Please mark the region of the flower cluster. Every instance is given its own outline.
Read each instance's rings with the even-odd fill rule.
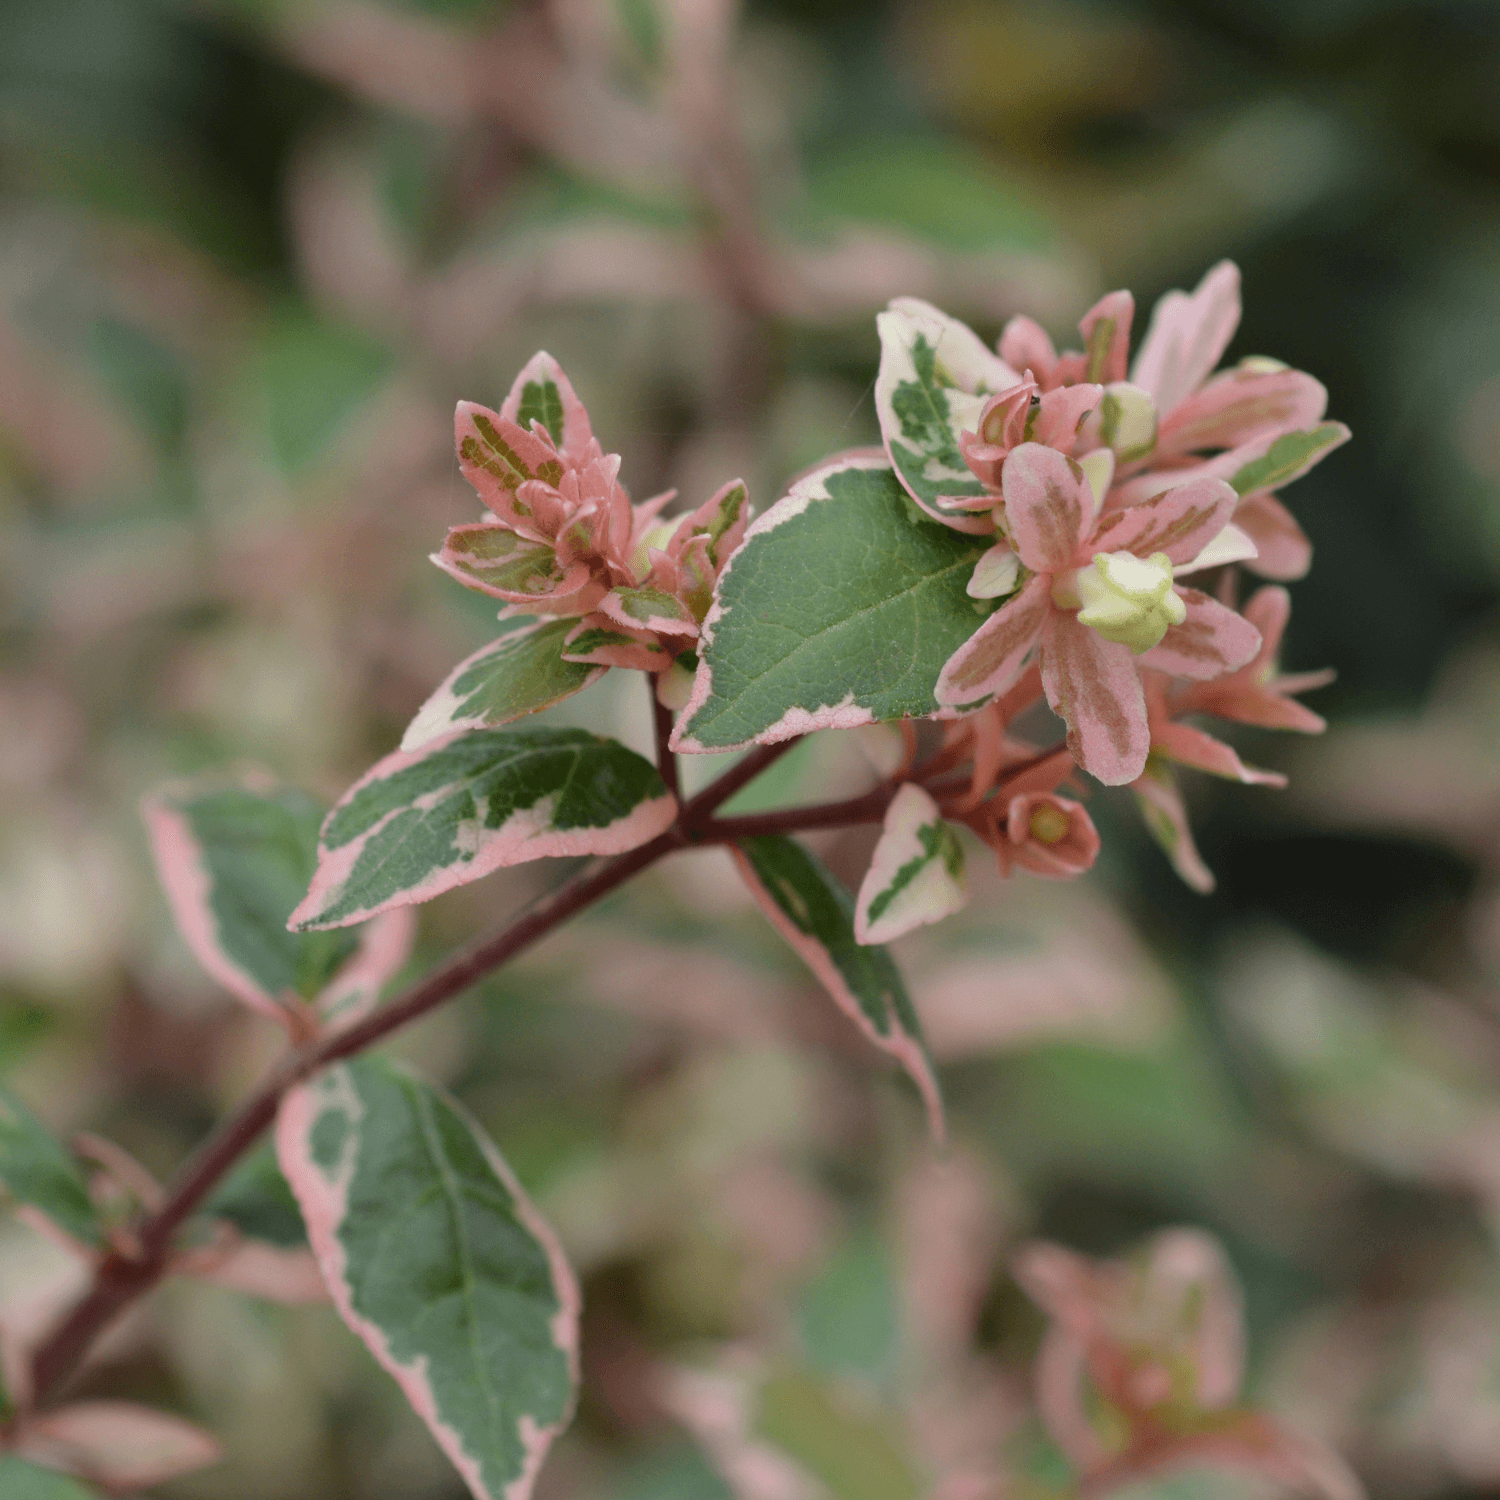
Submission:
[[[695,643],[721,566],[742,537],[750,515],[743,481],[729,481],[695,511],[672,521],[659,519],[675,490],[634,505],[618,479],[620,455],[603,453],[585,409],[557,362],[542,351],[518,375],[498,414],[474,403],[460,402],[454,423],[460,467],[487,507],[485,519],[451,528],[435,562],[466,586],[504,600],[514,613],[579,619],[565,640],[564,660],[666,674]]]

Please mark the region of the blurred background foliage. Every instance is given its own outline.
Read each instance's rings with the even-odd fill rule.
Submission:
[[[966,916],[901,947],[952,1100],[956,1149],[943,1172],[926,1161],[915,1109],[774,947],[715,854],[672,865],[400,1044],[476,1109],[555,1221],[586,1280],[585,1404],[538,1493],[622,1500],[723,1500],[736,1419],[843,1500],[915,1497],[930,1470],[982,1476],[959,1496],[1047,1495],[1058,1471],[1031,1413],[1025,1378],[1041,1324],[1004,1273],[1005,1251],[1029,1232],[1110,1253],[1164,1223],[1198,1222],[1221,1236],[1246,1287],[1258,1395],[1348,1450],[1378,1496],[1480,1496],[1500,1489],[1500,648],[1500,8],[1409,0],[753,0],[740,16],[709,0],[3,0],[0,43],[0,1069],[58,1129],[102,1131],[164,1174],[267,1061],[271,1039],[199,973],[168,927],[135,809],[161,778],[251,760],[329,798],[381,753],[446,669],[490,634],[490,610],[426,564],[444,526],[475,511],[452,461],[448,413],[459,396],[494,403],[537,346],[562,358],[637,498],[674,484],[692,504],[737,471],[764,508],[794,471],[833,448],[873,441],[874,311],[894,293],[926,295],[991,335],[1018,309],[1063,334],[1103,288],[1130,285],[1141,309],[1227,254],[1245,269],[1246,317],[1230,354],[1269,353],[1318,375],[1356,438],[1287,496],[1317,548],[1313,576],[1295,588],[1287,665],[1338,668],[1324,741],[1248,744],[1293,790],[1196,787],[1202,847],[1221,884],[1207,900],[1179,888],[1122,801],[1094,798],[1107,855],[1078,886],[986,881]],[[331,1317],[179,1282],[118,1334],[87,1388],[175,1405],[224,1435],[227,1462],[168,1490],[195,1497],[457,1497],[460,1485],[393,1390]],[[450,894],[423,911],[426,960],[556,878],[530,868]],[[21,1326],[70,1275],[41,1241],[14,1224],[0,1238],[0,1315]],[[861,774],[861,746],[835,736],[785,761],[758,797],[816,796]],[[645,690],[616,672],[565,713],[644,744]],[[824,852],[854,879],[870,841],[850,834]],[[1155,1493],[1239,1494],[1209,1478]]]

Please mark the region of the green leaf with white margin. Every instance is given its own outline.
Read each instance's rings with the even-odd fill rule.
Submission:
[[[342,1317],[395,1379],[477,1498],[525,1500],[551,1441],[571,1417],[577,1383],[578,1289],[559,1245],[492,1143],[457,1104],[429,1085],[376,1059],[359,1059],[320,1073],[285,1096],[277,1121],[278,1157],[302,1209],[321,1269]]]
[[[0,1182],[14,1200],[37,1210],[81,1245],[93,1246],[102,1243],[102,1233],[78,1163],[15,1095],[0,1085]]]
[[[94,1500],[94,1493],[71,1478],[49,1469],[41,1468],[10,1455],[0,1455],[0,1500]]]
[[[813,972],[832,998],[876,1046],[897,1060],[916,1084],[925,1107],[932,1136],[939,1141],[946,1135],[939,1087],[921,1035],[920,1025],[896,965],[885,948],[860,945],[854,933],[854,904],[844,886],[809,852],[790,838],[775,835],[744,840],[730,848],[743,879],[772,923]]]
[[[1229,480],[1240,497],[1280,488],[1298,478],[1335,448],[1348,440],[1351,435],[1347,426],[1338,422],[1325,422],[1313,428],[1284,434],[1273,442],[1264,455],[1245,464]]]
[[[939,709],[933,690],[945,662],[976,630],[992,605],[970,598],[965,589],[984,544],[918,516],[883,455],[855,454],[838,459],[799,480],[777,504],[753,522],[716,584],[714,605],[704,622],[698,674],[674,735],[673,748],[694,753],[772,743],[815,730],[932,714]]]
[[[161,880],[180,933],[206,971],[254,1010],[295,1026],[314,1004],[345,1021],[372,1006],[384,984],[407,959],[413,934],[409,917],[373,923],[364,933],[292,933],[286,919],[304,895],[317,867],[318,832],[327,808],[302,792],[256,779],[238,785],[211,779],[161,789],[142,806]]]
[[[917,298],[897,298],[876,319],[881,342],[881,361],[875,387],[876,409],[888,455],[908,492],[925,511],[954,528],[979,533],[992,531],[989,517],[946,513],[935,504],[941,496],[981,497],[991,492],[967,467],[958,442],[963,430],[976,431],[986,398],[1017,384],[1021,376],[987,348],[967,326]]]
[[[966,905],[967,891],[964,882],[964,851],[956,833],[945,822],[935,801],[922,787],[910,782],[903,784],[887,809],[882,834],[856,899],[854,929],[859,944],[887,943],[919,926],[937,922]]]
[[[317,869],[308,892],[288,923],[295,930],[343,927],[396,907],[419,903],[502,868],[544,857],[615,854],[647,842],[670,826],[678,807],[653,765],[615,741],[577,729],[477,730],[436,741],[415,752],[397,751],[380,761],[347,791],[323,824]]]
[[[457,732],[503,725],[546,708],[584,689],[608,670],[563,659],[563,640],[577,623],[574,618],[538,620],[499,637],[461,662],[424,704],[403,735],[401,749],[409,753]]]

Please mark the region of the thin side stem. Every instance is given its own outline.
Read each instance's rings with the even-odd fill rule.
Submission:
[[[702,842],[731,843],[747,838],[819,829],[846,827],[881,821],[897,789],[897,783],[884,783],[871,791],[855,798],[797,808],[779,809],[763,813],[714,819],[701,826],[697,836]]]
[[[754,751],[683,807],[677,824],[650,842],[578,873],[501,929],[459,950],[408,990],[347,1029],[322,1037],[290,1054],[192,1154],[167,1185],[161,1206],[135,1224],[136,1255],[112,1251],[99,1264],[92,1287],[55,1327],[35,1352],[32,1363],[32,1400],[39,1404],[71,1376],[97,1337],[167,1272],[173,1235],[273,1121],[282,1096],[320,1068],[355,1055],[447,1002],[588,906],[661,858],[688,845],[692,828],[791,747],[791,742]]]
[[[673,726],[671,711],[660,702],[656,691],[658,678],[652,674],[643,674],[647,689],[651,696],[655,741],[656,764],[660,775],[669,792],[680,802],[681,798],[679,770],[676,755],[670,750],[670,738]]]

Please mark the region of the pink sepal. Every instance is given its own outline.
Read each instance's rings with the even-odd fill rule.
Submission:
[[[1233,519],[1257,546],[1257,557],[1244,563],[1248,570],[1265,578],[1281,582],[1295,581],[1306,575],[1311,566],[1312,544],[1288,509],[1271,493],[1263,492],[1248,497],[1240,502]]]
[[[1170,291],[1157,302],[1129,378],[1154,396],[1159,413],[1169,413],[1208,380],[1240,322],[1240,273],[1233,263],[1225,260],[1210,269],[1192,294]]]
[[[1153,726],[1152,753],[1164,756],[1175,763],[1246,784],[1259,784],[1282,788],[1288,784],[1284,774],[1247,766],[1229,745],[1192,726],[1172,721],[1159,726]]]
[[[1088,545],[1093,552],[1129,551],[1143,558],[1163,551],[1174,565],[1190,564],[1230,521],[1239,501],[1232,487],[1220,479],[1201,479],[1175,487],[1130,508],[1112,511],[1101,519]]]
[[[1126,646],[1107,641],[1079,621],[1075,614],[1054,610],[1047,612],[1042,639],[1042,675],[1048,703],[1068,724],[1068,748],[1080,766],[1106,785],[1123,785],[1135,780],[1145,766],[1150,740],[1144,696],[1132,654]]]
[[[1010,541],[1026,566],[1039,574],[1063,571],[1074,563],[1093,513],[1093,501],[1081,469],[1063,454],[1037,443],[1024,443],[1012,451],[1004,467],[1002,485]]]
[[[945,663],[934,690],[938,703],[955,706],[970,704],[1010,687],[1022,671],[1027,658],[1040,639],[1043,626],[1051,610],[1049,577],[1040,576],[1031,578],[1019,592],[993,613]]]
[[[1187,609],[1184,623],[1170,627],[1159,644],[1139,657],[1140,665],[1168,674],[1202,681],[1238,670],[1253,659],[1263,643],[1260,632],[1250,622],[1202,592],[1178,585],[1175,590]]]

